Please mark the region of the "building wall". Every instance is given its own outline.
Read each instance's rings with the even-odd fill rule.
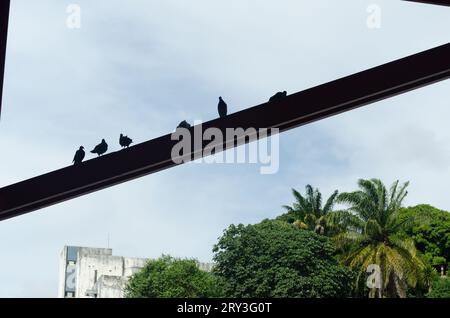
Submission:
[[[123,277],[103,275],[97,282],[95,288],[98,291],[97,298],[124,298],[124,290],[128,281],[129,277]]]
[[[211,272],[213,268],[214,264],[212,263],[207,263],[199,262],[198,266],[200,270],[208,272]]]
[[[58,297],[62,298],[66,297],[87,298],[97,297],[98,298],[122,298],[124,295],[124,288],[129,278],[134,274],[144,267],[148,259],[136,258],[131,258],[112,255],[112,249],[65,246],[60,255]],[[212,264],[208,263],[199,263],[199,269],[206,271],[211,271]]]
[[[121,277],[123,273],[123,257],[107,255],[84,255],[79,258],[77,266],[77,283],[76,292],[77,290],[76,298],[88,298],[87,291],[92,290],[100,277],[104,275],[117,276]]]
[[[141,269],[145,264],[147,260],[139,258],[129,258],[112,255],[112,249],[96,248],[65,246],[60,255],[58,297],[74,297],[78,298],[101,297],[123,297],[123,289],[129,277]]]

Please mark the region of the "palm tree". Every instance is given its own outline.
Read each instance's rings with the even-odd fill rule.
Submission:
[[[337,190],[330,196],[322,208],[322,195],[318,189],[314,189],[310,184],[305,187],[306,191],[306,195],[304,196],[294,189],[291,190],[295,198],[295,201],[292,206],[282,206],[288,212],[279,218],[291,223],[300,228],[312,230],[317,233],[323,235],[331,235],[335,230],[334,223],[331,222],[332,218],[334,202],[338,194]]]
[[[388,297],[406,297],[407,286],[414,288],[425,265],[419,256],[411,239],[400,239],[400,232],[408,220],[401,221],[398,216],[402,202],[407,194],[408,181],[399,187],[399,181],[394,182],[389,192],[380,180],[376,179],[367,180],[359,179],[358,184],[360,190],[349,193],[341,193],[337,198],[337,203],[344,203],[350,206],[346,211],[354,217],[347,219],[352,222],[349,231],[340,234],[333,239],[341,250],[343,263],[354,269],[357,274],[356,291],[361,293],[361,287],[365,285],[362,278],[365,277],[368,266],[372,264],[379,265],[381,288],[374,287],[370,292],[369,296]]]
[[[426,289],[429,294],[432,290],[432,284],[438,277],[439,279],[439,275],[436,270],[432,265],[428,264],[423,268],[421,278],[421,282]]]

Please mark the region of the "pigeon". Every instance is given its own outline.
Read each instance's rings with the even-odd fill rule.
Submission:
[[[277,93],[269,99],[269,103],[270,102],[278,101],[286,97],[287,96],[287,92],[285,91],[281,92],[279,92]]]
[[[91,152],[91,153],[95,153],[99,155],[97,156],[100,156],[107,152],[108,146],[108,145],[103,138],[102,141],[102,142],[95,147]]]
[[[85,156],[84,146],[80,146],[79,150],[76,151],[73,161],[74,165],[82,164],[81,163]]]
[[[179,124],[177,128],[184,128],[188,129],[192,127],[191,126],[188,122],[184,120],[185,121],[183,121]]]
[[[222,98],[223,97],[219,97],[218,111],[219,113],[220,118],[227,116],[227,105]]]
[[[119,143],[122,148],[127,148],[129,147],[132,142],[133,144],[133,140],[127,136],[125,136],[122,134],[120,134]]]

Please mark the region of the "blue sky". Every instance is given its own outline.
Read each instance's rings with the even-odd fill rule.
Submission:
[[[196,1],[105,1],[16,0],[12,2],[0,137],[2,164],[0,168],[0,187],[69,165],[80,144],[90,149],[104,137],[116,152],[118,135],[123,132],[140,142],[168,133],[183,119],[205,121],[216,117],[217,97],[223,96],[232,112],[261,103],[278,90],[298,91],[448,42],[450,26],[450,9],[398,1],[301,1],[297,0],[267,1],[258,0]],[[140,257],[157,257],[163,253],[211,261],[212,246],[225,228],[232,223],[252,223],[281,214],[281,205],[292,203],[290,188],[302,190],[307,183],[320,188],[327,197],[333,190],[352,191],[358,178],[380,177],[387,185],[398,179],[411,182],[405,205],[428,203],[450,211],[447,180],[450,173],[449,80],[284,133],[280,137],[280,171],[273,175],[260,175],[258,165],[184,165],[0,223],[0,297],[55,297],[57,292],[58,255],[64,245],[105,247],[109,239],[115,254]],[[78,3],[82,10],[80,30],[66,28],[66,7],[71,3]],[[381,9],[381,29],[369,29],[366,24],[367,6],[375,2]]]

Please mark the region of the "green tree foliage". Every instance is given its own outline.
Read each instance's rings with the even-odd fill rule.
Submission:
[[[342,252],[341,256],[342,262],[357,271],[357,292],[362,293],[365,285],[366,271],[370,264],[380,265],[382,288],[378,289],[372,289],[368,296],[375,297],[406,297],[408,286],[414,288],[418,282],[426,265],[418,255],[413,242],[411,238],[399,237],[409,220],[400,218],[399,213],[402,202],[407,193],[408,182],[400,186],[397,180],[388,191],[381,181],[377,179],[365,180],[361,179],[357,182],[360,190],[349,193],[341,193],[336,200],[349,205],[348,211],[358,218],[353,220],[348,232],[341,234],[335,238],[335,242]]]
[[[225,294],[229,297],[346,297],[351,293],[352,281],[352,275],[348,269],[338,264],[337,260],[333,257],[334,249],[328,238],[321,236],[309,231],[299,229],[292,225],[282,221],[266,220],[261,223],[254,225],[232,225],[226,230],[213,250],[215,254],[214,259],[216,263],[215,272],[227,282]]]
[[[428,298],[450,298],[450,279],[448,278],[439,278],[434,281],[432,285],[432,289],[427,295]]]
[[[404,230],[406,236],[412,237],[418,250],[425,255],[428,262],[434,265],[441,265],[450,262],[450,212],[440,210],[429,205],[416,205],[418,206],[401,209],[399,217],[403,220],[408,220],[412,221]]]
[[[423,269],[421,273],[420,285],[417,289],[416,291],[420,296],[421,289],[424,289],[428,292],[430,292],[432,287],[433,281],[439,278],[439,275],[434,267],[427,263],[425,267]]]
[[[319,234],[324,235],[331,236],[336,234],[342,230],[335,221],[337,212],[333,211],[334,202],[338,194],[337,190],[328,198],[324,206],[322,206],[322,195],[318,189],[314,189],[310,184],[305,187],[305,195],[300,194],[297,190],[292,189],[292,191],[295,201],[292,206],[282,206],[287,212],[276,219],[293,224],[299,228],[311,230]]]
[[[168,256],[163,255],[160,259],[149,261],[141,271],[132,276],[125,290],[126,297],[131,298],[192,298],[219,297],[223,296],[221,284],[217,278],[212,274],[199,269],[197,261],[192,259],[178,259]]]

